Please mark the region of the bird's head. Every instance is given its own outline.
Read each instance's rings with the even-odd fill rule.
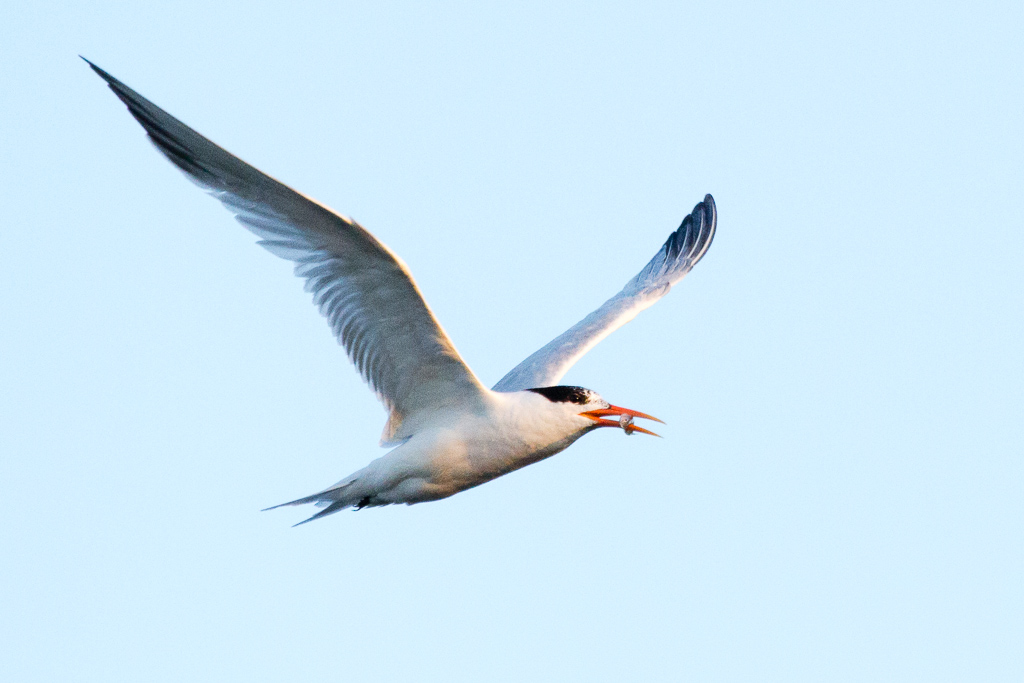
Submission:
[[[638,432],[655,436],[659,435],[642,427],[633,424],[634,417],[663,422],[657,418],[641,412],[613,405],[604,399],[595,391],[581,387],[571,386],[551,386],[529,389],[529,391],[539,394],[573,416],[577,416],[585,420],[580,426],[587,430],[599,427],[621,427],[628,435]]]

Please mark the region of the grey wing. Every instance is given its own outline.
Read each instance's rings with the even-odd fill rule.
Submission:
[[[223,203],[244,226],[261,238],[259,244],[278,256],[295,262],[295,269],[349,357],[391,413],[382,441],[386,445],[405,439],[437,408],[477,401],[485,390],[465,363],[423,299],[407,268],[395,254],[358,224],[295,191],[220,148],[101,69],[89,62],[144,128],[158,149],[191,179]]]
[[[648,264],[617,294],[574,326],[531,355],[506,375],[492,388],[496,391],[509,392],[556,385],[574,363],[609,334],[634,318],[638,313],[652,305],[669,291],[671,287],[685,276],[704,255],[710,246],[716,230],[717,212],[713,198],[709,193],[682,222]]]

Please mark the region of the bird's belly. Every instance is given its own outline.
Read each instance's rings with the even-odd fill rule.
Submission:
[[[424,489],[440,498],[471,488],[556,454],[571,445],[580,435],[576,435],[547,443],[532,443],[519,439],[501,439],[492,434],[482,433],[469,438],[464,437],[439,439],[433,452],[429,468],[431,473]]]

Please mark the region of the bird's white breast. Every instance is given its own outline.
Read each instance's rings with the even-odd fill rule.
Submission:
[[[475,486],[560,452],[589,430],[586,422],[573,419],[575,411],[560,408],[541,396],[528,392],[493,393],[480,411],[444,414],[428,428],[419,432],[404,444],[371,464],[363,476],[374,479],[377,490],[391,490],[397,502],[417,502],[442,498]]]

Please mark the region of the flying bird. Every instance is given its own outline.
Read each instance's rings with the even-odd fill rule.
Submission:
[[[589,388],[557,385],[569,368],[606,336],[663,297],[706,253],[715,235],[717,212],[710,193],[693,209],[645,267],[625,287],[588,316],[517,365],[490,390],[484,386],[462,358],[428,306],[403,261],[362,226],[281,183],[224,150],[89,61],[85,60],[127,107],[163,155],[222,204],[275,255],[291,261],[340,344],[389,413],[380,444],[393,450],[324,490],[277,506],[311,504],[323,508],[299,525],[345,509],[426,502],[443,499],[559,453],[587,433],[606,426],[658,436],[633,422],[637,418],[660,421],[650,415],[613,405]]]

